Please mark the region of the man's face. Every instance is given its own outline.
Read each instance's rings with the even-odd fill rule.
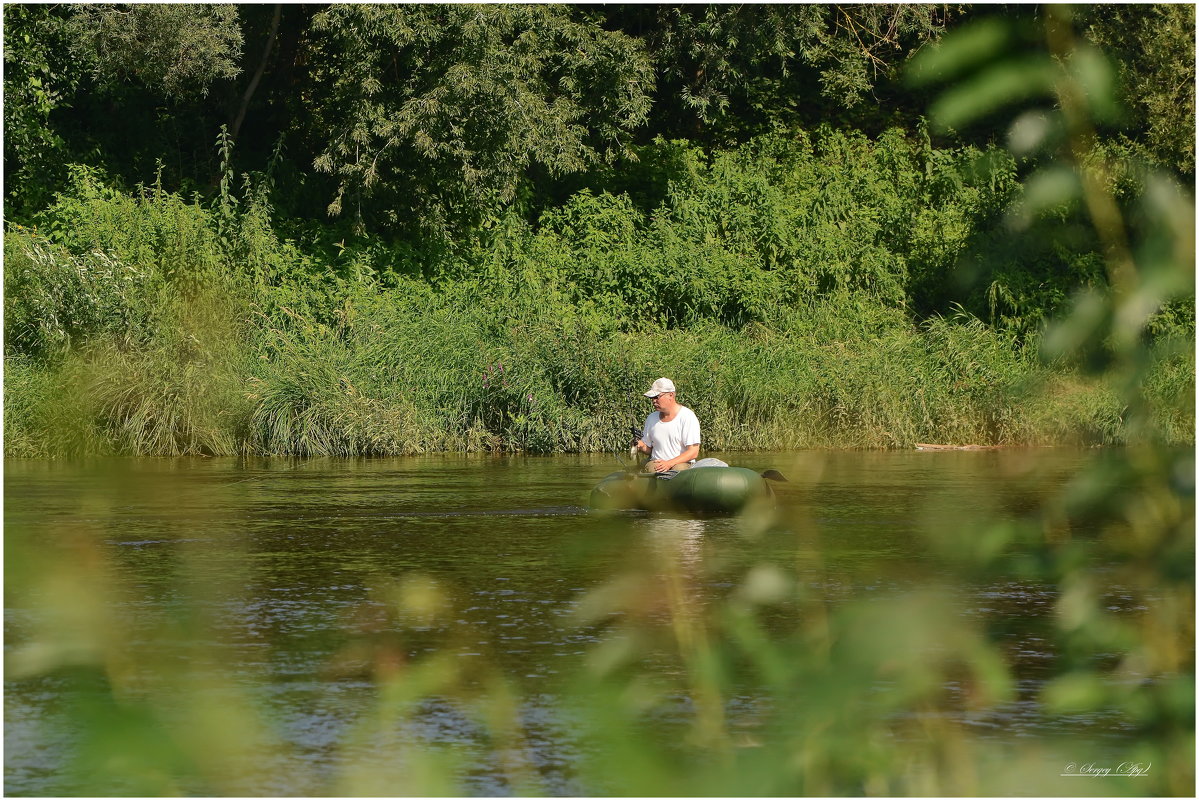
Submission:
[[[661,412],[670,410],[675,403],[675,392],[665,392],[658,395],[652,399],[652,401],[655,411]]]

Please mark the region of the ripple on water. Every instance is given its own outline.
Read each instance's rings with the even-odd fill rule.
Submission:
[[[252,462],[228,460],[128,461],[122,481],[62,465],[51,470],[6,466],[6,537],[29,541],[47,553],[66,554],[79,537],[94,534],[123,594],[108,608],[140,649],[157,645],[179,662],[192,650],[204,652],[261,706],[266,721],[285,746],[265,759],[257,795],[326,794],[350,760],[392,771],[396,743],[453,749],[462,756],[463,789],[474,795],[513,794],[487,734],[460,699],[426,698],[378,739],[358,744],[353,735],[380,710],[369,659],[346,649],[371,637],[392,638],[412,665],[439,647],[464,660],[501,671],[522,692],[520,758],[550,795],[586,795],[597,789],[579,786],[573,772],[583,750],[557,687],[596,645],[612,635],[606,625],[575,626],[580,599],[629,569],[651,570],[656,563],[678,565],[705,605],[737,590],[726,566],[760,561],[793,568],[805,593],[833,607],[907,591],[931,573],[929,549],[918,528],[928,511],[998,507],[1006,485],[995,454],[913,459],[911,454],[830,454],[818,476],[805,483],[777,454],[761,457],[792,477],[787,504],[802,525],[758,537],[745,536],[734,519],[693,520],[643,514],[596,519],[579,503],[611,465],[585,457],[553,459],[403,459]],[[1059,599],[1055,589],[1023,581],[993,581],[955,584],[963,615],[993,631],[1017,673],[1015,700],[983,712],[970,712],[965,686],[949,681],[943,689],[960,702],[946,712],[956,722],[995,740],[1085,736],[1127,742],[1133,733],[1117,713],[1051,717],[1036,700],[1058,659],[1047,635]],[[52,795],[78,741],[78,725],[62,712],[65,686],[60,679],[6,683],[5,728],[6,788],[12,795]],[[389,591],[412,573],[431,577],[453,605],[450,616],[426,626],[388,617]],[[5,612],[6,651],[44,626],[33,587],[19,587]],[[729,700],[728,719],[739,734],[752,739],[769,711],[766,697],[748,680]],[[693,711],[686,695],[665,703],[656,724],[676,733]],[[670,682],[681,675],[677,661],[651,652],[638,667]],[[1139,606],[1110,582],[1105,604],[1112,614],[1135,614]],[[793,632],[796,622],[777,610],[763,616],[773,631]],[[202,633],[178,640],[179,625],[202,622]],[[1066,458],[1059,471],[1064,481],[1072,466]],[[1015,495],[1032,492],[1013,479]]]

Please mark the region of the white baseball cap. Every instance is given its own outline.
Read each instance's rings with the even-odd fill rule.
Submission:
[[[667,378],[660,378],[654,381],[650,391],[643,394],[647,397],[654,398],[661,394],[669,392],[672,393],[677,391],[673,382]]]

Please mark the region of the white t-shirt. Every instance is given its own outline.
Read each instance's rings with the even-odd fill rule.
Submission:
[[[654,412],[649,415],[644,425],[641,440],[652,447],[651,459],[658,461],[676,459],[690,445],[700,444],[701,440],[700,424],[694,412],[686,407],[680,406],[675,415],[669,422],[662,422],[660,412]]]

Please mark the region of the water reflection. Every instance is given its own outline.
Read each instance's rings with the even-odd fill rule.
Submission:
[[[889,599],[938,581],[937,542],[923,531],[961,531],[963,522],[1020,513],[1070,477],[1087,455],[830,454],[746,456],[743,465],[780,468],[792,481],[779,487],[780,513],[770,521],[644,515],[598,519],[584,513],[585,494],[611,467],[602,458],[317,460],[281,464],[258,460],[116,460],[99,468],[14,462],[6,467],[6,658],[27,670],[6,673],[6,792],[24,795],[133,791],[276,795],[418,791],[454,793],[459,787],[411,783],[414,769],[458,777],[466,791],[488,795],[512,793],[589,794],[598,786],[572,773],[581,749],[562,701],[568,676],[636,665],[681,687],[651,722],[665,731],[715,739],[727,727],[747,745],[767,741],[761,677],[748,679],[727,697],[705,684],[706,610],[725,598],[760,605],[766,636],[807,635],[833,609],[866,599]],[[125,787],[114,779],[72,775],[71,765],[87,747],[89,711],[72,692],[81,666],[98,674],[130,708],[166,727],[207,718],[171,695],[181,685],[243,713],[229,742],[259,756],[259,770],[221,780],[196,767],[192,784]],[[1118,739],[1128,734],[1116,719],[1048,720],[1034,700],[1057,658],[1044,633],[1058,600],[1052,588],[1012,578],[950,586],[962,615],[994,629],[1016,671],[1015,700],[979,715],[965,700],[953,708],[954,721],[1009,737],[1064,731],[1068,723]],[[796,581],[810,601],[799,621],[793,607],[769,605],[790,590]],[[660,648],[630,641],[641,622],[667,633]],[[972,688],[952,681],[943,690],[965,699]]]
[[[682,564],[692,568],[696,567],[702,559],[705,536],[711,531],[715,532],[728,527],[725,521],[705,519],[692,519],[661,516],[648,518],[638,522],[646,532],[647,539],[654,551],[664,558],[677,560]]]

